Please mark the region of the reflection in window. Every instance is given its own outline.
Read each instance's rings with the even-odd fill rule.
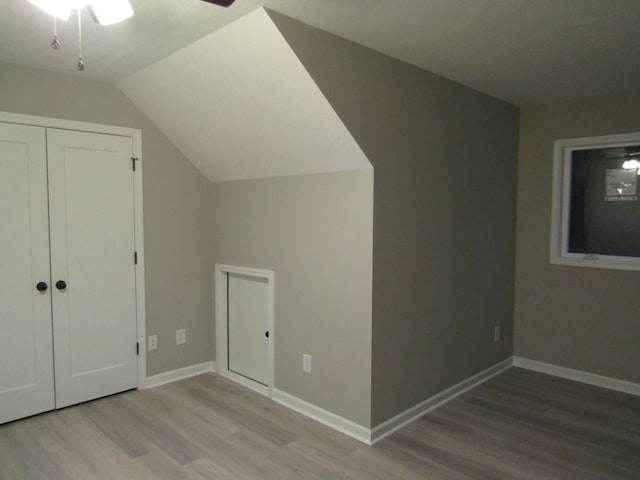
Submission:
[[[640,136],[640,132],[605,136],[558,140],[554,141],[554,166],[550,256],[550,263],[573,266],[633,270],[640,270]]]
[[[571,154],[571,168],[568,253],[575,253],[635,257],[640,257],[640,205],[637,194],[638,172],[638,161],[640,157],[640,145],[598,149],[574,150]]]

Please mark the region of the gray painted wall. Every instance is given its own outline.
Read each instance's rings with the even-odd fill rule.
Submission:
[[[553,140],[614,134],[640,131],[640,121],[637,113],[640,108],[640,90],[633,92],[523,109],[520,118],[520,142],[515,310],[515,355],[535,360],[638,383],[640,379],[640,324],[638,317],[640,298],[637,294],[640,272],[619,271],[554,265],[549,264]]]
[[[371,320],[373,171],[368,169],[350,172],[285,177],[269,179],[214,183],[211,187],[213,238],[213,260],[217,263],[272,270],[275,274],[275,388],[295,396],[365,427],[370,427],[371,355]],[[312,354],[314,372],[305,375],[302,370],[302,353]]]
[[[518,112],[517,108],[437,76],[313,28],[271,11],[274,21],[375,168],[373,256],[374,260],[373,313],[372,427],[511,355],[512,338]],[[493,343],[493,326],[502,325],[502,342]]]
[[[141,129],[143,144],[145,258],[147,333],[159,335],[159,349],[148,353],[146,374],[150,375],[212,360],[212,276],[211,259],[209,183],[151,122],[138,111],[125,96],[112,85],[69,75],[62,75],[8,64],[0,62],[0,111],[106,124]],[[175,330],[179,328],[187,328],[187,343],[179,347],[175,345]]]

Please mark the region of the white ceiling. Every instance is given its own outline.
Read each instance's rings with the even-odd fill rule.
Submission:
[[[122,80],[116,84],[165,134],[210,181],[222,181],[344,171],[372,167],[333,109],[264,10],[257,9],[228,25]]]
[[[528,105],[640,88],[640,36],[637,32],[640,21],[640,0],[244,0],[239,0],[228,10],[196,0],[130,0],[137,15],[121,24],[107,27],[96,26],[88,17],[83,23],[85,72],[76,72],[76,25],[59,22],[59,32],[63,46],[62,51],[52,51],[48,46],[52,37],[53,21],[26,0],[1,0],[0,5],[0,61],[74,74],[115,83],[263,5],[302,21],[518,105]]]

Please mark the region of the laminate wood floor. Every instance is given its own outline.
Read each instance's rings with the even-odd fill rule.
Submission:
[[[216,375],[207,374],[149,390],[132,391],[0,426],[0,479],[26,479],[198,479],[345,479],[433,479],[581,479],[640,479],[640,398],[513,368],[430,413],[370,448]]]

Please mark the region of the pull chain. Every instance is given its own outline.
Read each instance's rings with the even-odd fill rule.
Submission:
[[[83,71],[85,67],[84,68],[84,64],[82,56],[82,40],[81,17],[81,9],[79,8],[77,9],[78,17],[78,42],[79,60],[77,66],[77,67],[79,71]]]
[[[61,45],[60,41],[58,40],[57,29],[57,19],[54,15],[53,19],[54,21],[54,37],[50,47],[55,50],[56,50],[60,49]]]

